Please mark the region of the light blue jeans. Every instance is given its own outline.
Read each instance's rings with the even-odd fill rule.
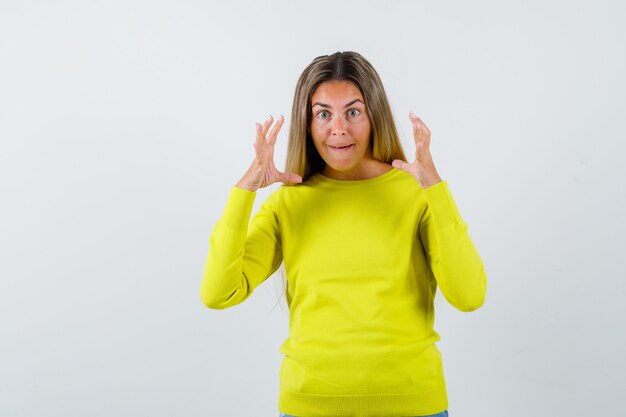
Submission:
[[[418,417],[448,417],[449,415],[447,410],[437,414],[425,416],[415,416]],[[297,417],[285,414],[279,412],[279,417]]]

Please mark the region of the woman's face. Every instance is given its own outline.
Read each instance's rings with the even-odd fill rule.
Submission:
[[[369,144],[371,133],[371,125],[363,97],[358,87],[350,81],[341,81],[328,81],[320,84],[313,94],[311,99],[312,109],[310,131],[315,147],[326,164],[323,174],[331,178],[342,179],[358,178],[365,170],[364,162],[372,158]]]

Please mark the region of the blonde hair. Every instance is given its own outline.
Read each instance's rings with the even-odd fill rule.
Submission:
[[[372,65],[362,56],[356,52],[348,51],[316,57],[304,70],[297,83],[293,102],[285,168],[285,172],[299,174],[304,181],[312,175],[323,170],[326,165],[314,146],[309,129],[311,121],[311,98],[316,89],[323,83],[328,81],[343,80],[352,82],[358,87],[364,98],[372,129],[372,135],[369,142],[373,158],[390,164],[395,159],[406,160],[397,131],[390,106],[381,79]],[[280,269],[283,285],[282,294],[286,294],[287,281],[283,265]],[[283,183],[288,187],[294,183]]]
[[[293,103],[285,168],[285,172],[298,174],[305,180],[315,173],[323,170],[325,163],[314,146],[309,129],[311,121],[311,97],[320,84],[328,81],[343,80],[352,82],[358,87],[364,98],[372,129],[370,144],[373,158],[388,163],[396,159],[406,160],[397,131],[390,106],[380,77],[369,61],[356,52],[349,51],[316,57],[304,70],[297,83]],[[291,182],[284,185],[293,185]]]

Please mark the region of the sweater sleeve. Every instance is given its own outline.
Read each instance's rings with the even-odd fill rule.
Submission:
[[[234,186],[232,186],[223,214],[214,227],[209,242],[209,249],[204,269],[200,292],[202,301],[210,309],[224,309],[239,304],[248,298],[255,288],[263,282],[277,270],[282,261],[282,252],[278,221],[278,215],[280,195],[280,188],[269,195],[251,221],[250,214],[257,193]]]
[[[428,205],[420,221],[419,231],[429,264],[442,293],[449,303],[459,310],[466,312],[476,310],[485,302],[487,279],[483,263],[467,231],[467,225],[462,219],[448,186],[447,181],[443,180],[424,189],[425,194]]]

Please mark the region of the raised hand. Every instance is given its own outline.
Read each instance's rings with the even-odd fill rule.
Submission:
[[[392,162],[392,166],[409,173],[416,179],[422,188],[426,188],[439,182],[442,181],[436,169],[429,149],[431,132],[421,120],[411,111],[409,117],[413,126],[413,134],[416,147],[415,157],[415,161],[410,164],[404,161],[397,159]]]
[[[256,157],[248,170],[236,185],[241,188],[251,191],[255,191],[260,188],[263,188],[275,182],[281,182],[302,183],[302,177],[296,174],[279,172],[276,168],[273,159],[274,151],[274,146],[276,142],[277,136],[284,122],[284,118],[282,115],[270,130],[274,118],[270,115],[263,125],[256,123],[256,140],[254,146]]]

